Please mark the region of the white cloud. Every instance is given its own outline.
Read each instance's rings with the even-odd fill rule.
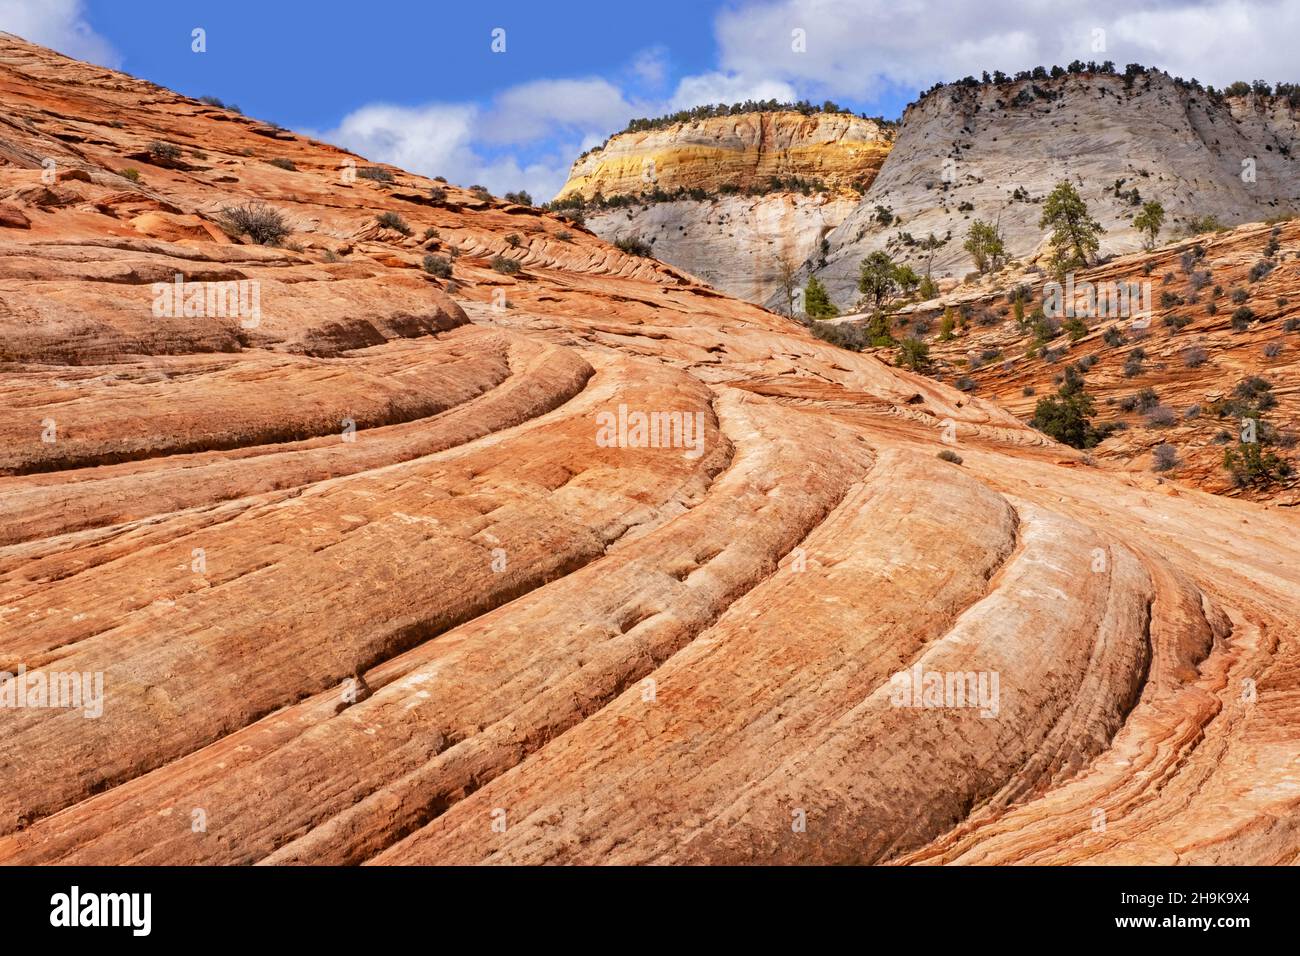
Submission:
[[[664,84],[668,74],[668,57],[667,50],[662,47],[655,47],[643,51],[637,55],[631,66],[631,72],[643,85],[652,89],[658,89]]]
[[[440,104],[412,107],[384,104],[369,104],[349,113],[335,129],[320,134],[320,138],[335,143],[367,157],[431,176],[442,175],[459,183],[472,178],[481,164],[471,145],[476,128],[477,108],[471,105]]]
[[[742,75],[762,76],[795,84],[806,95],[871,99],[891,87],[919,87],[999,69],[1009,72],[1076,59],[1139,63],[1218,85],[1244,78],[1288,79],[1295,71],[1294,43],[1300,35],[1300,0],[1094,0],[1085,6],[1070,0],[1038,0],[1028,3],[975,4],[962,0],[763,0],[729,8],[719,15],[716,26],[721,69]],[[791,48],[794,29],[806,31],[806,53]],[[1098,30],[1104,31],[1105,50],[1094,48]]]
[[[519,144],[562,133],[576,132],[580,135],[620,128],[636,110],[616,86],[604,79],[561,79],[532,81],[512,87],[497,96],[490,111],[484,115],[480,136],[486,142]]]
[[[679,82],[669,105],[669,112],[706,104],[742,102],[749,99],[758,100],[774,99],[784,102],[798,99],[793,86],[786,82],[769,79],[757,79],[734,73],[712,72],[684,77]]]
[[[524,188],[538,201],[546,201],[558,193],[567,177],[571,162],[583,149],[604,139],[594,133],[557,142],[558,125],[583,125],[572,121],[577,115],[574,103],[554,102],[558,116],[549,123],[539,120],[511,126],[511,116],[529,97],[514,98],[508,95],[489,114],[472,104],[432,104],[415,107],[386,104],[368,104],[346,115],[336,128],[310,135],[344,147],[370,159],[385,162],[426,176],[442,176],[460,185],[483,184],[497,195]],[[502,145],[521,147],[524,155],[501,150]],[[628,112],[619,113],[618,126],[625,122]]]
[[[95,33],[84,17],[81,0],[0,0],[0,30],[12,33],[34,43],[51,48],[67,56],[109,67],[118,67],[122,58],[107,40]]]

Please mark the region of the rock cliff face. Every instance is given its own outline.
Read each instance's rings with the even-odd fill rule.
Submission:
[[[0,670],[25,677],[0,681],[0,861],[7,863],[825,862],[1294,863],[1300,860],[1300,781],[1297,777],[1300,574],[1294,513],[1084,461],[987,400],[814,339],[800,326],[542,213],[386,167],[362,177],[363,158],[6,37],[0,38],[0,449]],[[256,200],[285,217],[279,245],[255,245],[221,211]],[[227,282],[249,293],[237,309],[210,307],[205,293]],[[60,689],[57,704],[30,695],[40,677]],[[85,674],[92,688],[74,702],[64,678]]]
[[[872,120],[849,114],[776,111],[744,113],[670,125],[663,128],[614,135],[606,144],[577,159],[558,198],[578,194],[589,200],[596,195],[635,195],[656,185],[669,192],[679,187],[703,189],[712,193],[729,186],[743,189],[766,186],[772,177],[816,179],[833,188],[866,188],[889,151],[891,131]]]
[[[1042,201],[1059,180],[1071,180],[1104,230],[1102,254],[1138,251],[1141,239],[1130,223],[1142,200],[1160,200],[1166,211],[1166,235],[1185,229],[1194,217],[1213,216],[1229,226],[1300,210],[1300,139],[1296,111],[1282,100],[1247,97],[1217,101],[1154,70],[1126,84],[1123,76],[1080,74],[1056,79],[971,87],[951,85],[932,92],[906,111],[894,146],[858,208],[831,231],[825,268],[808,262],[803,277],[815,270],[841,308],[853,306],[860,262],[879,248],[923,270],[930,255],[913,245],[933,234],[945,243],[932,257],[933,276],[961,278],[975,267],[963,244],[973,219],[998,223],[1012,258],[1034,260],[1045,250],[1045,232],[1039,225]]]
[[[577,160],[560,197],[635,196],[656,188],[670,194],[679,189],[702,189],[708,198],[638,203],[602,212],[589,208],[587,225],[604,239],[638,238],[653,244],[656,256],[704,279],[715,288],[757,302],[774,293],[780,260],[789,259],[797,266],[818,252],[822,238],[856,207],[858,197],[871,183],[890,148],[893,129],[850,114],[760,112],[705,119],[652,130],[615,135],[606,145]],[[815,181],[829,188],[808,191],[768,188],[772,179]]]

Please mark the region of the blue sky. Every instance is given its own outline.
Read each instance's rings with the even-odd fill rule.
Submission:
[[[1294,51],[1300,46],[1300,0],[1094,0],[1085,6],[1070,0],[971,3],[967,0],[763,0],[539,3],[390,0],[373,4],[270,0],[179,3],[165,0],[0,0],[0,28],[195,96],[213,94],[253,115],[348,146],[369,157],[466,184],[480,181],[496,192],[525,187],[540,201],[555,194],[574,156],[637,117],[694,105],[755,97],[833,99],[858,111],[895,117],[922,87],[984,70],[1015,70],[1082,59],[1140,62],[1220,85],[1236,79],[1298,80]],[[206,30],[206,52],[192,52],[191,31]],[[505,52],[492,52],[493,29],[505,30]]]

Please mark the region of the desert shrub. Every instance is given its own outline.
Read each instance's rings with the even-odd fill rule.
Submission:
[[[521,262],[499,255],[493,257],[490,263],[491,267],[497,272],[508,275],[516,275],[521,269]]]
[[[486,201],[492,198],[491,194],[486,187],[478,184],[470,186],[470,191],[477,199]]]
[[[526,190],[520,190],[516,192],[509,192],[505,193],[503,198],[508,202],[514,203],[519,205],[530,206],[534,205],[531,195]]]
[[[220,99],[214,96],[202,96],[197,99],[207,105],[237,113],[242,113],[240,107],[234,104],[227,104]]]
[[[1208,359],[1208,354],[1204,348],[1197,346],[1186,349],[1183,354],[1183,360],[1186,367],[1191,368],[1198,368],[1205,364]]]
[[[1266,259],[1257,262],[1251,269],[1249,275],[1250,282],[1256,282],[1269,274],[1274,268],[1276,264]]]
[[[944,461],[958,465],[962,465],[963,459],[958,454],[948,449],[943,449],[937,453],[936,457]]]
[[[1274,341],[1266,344],[1263,348],[1263,353],[1266,358],[1276,358],[1280,353],[1283,347],[1281,342]]]
[[[1146,415],[1147,424],[1152,427],[1167,427],[1173,425],[1177,420],[1177,415],[1174,409],[1163,405],[1158,405],[1149,410]]]
[[[1206,304],[1206,310],[1209,315],[1216,315],[1218,310],[1217,304],[1212,301]]]
[[[565,229],[561,229],[554,234],[556,239],[567,242],[572,241],[574,234],[570,231]]]
[[[964,392],[972,392],[976,390],[977,384],[974,379],[967,376],[961,376],[954,381],[954,387]]]
[[[1231,318],[1232,328],[1237,331],[1245,330],[1255,318],[1253,310],[1246,306],[1242,306],[1234,311]]]
[[[1182,298],[1176,294],[1168,290],[1162,290],[1160,297],[1160,304],[1162,308],[1171,308],[1183,304]]]
[[[1259,486],[1267,486],[1290,475],[1292,469],[1288,462],[1281,458],[1258,442],[1240,442],[1233,448],[1225,448],[1223,462],[1238,487]]]
[[[387,170],[381,167],[367,166],[369,167],[361,167],[356,170],[356,175],[361,178],[373,181],[388,183],[392,183],[394,179],[393,175]]]
[[[616,240],[614,244],[621,251],[629,255],[641,257],[651,257],[653,252],[651,245],[638,236],[628,236]]]
[[[439,187],[431,187],[429,191],[430,199],[435,202],[444,202],[447,198],[447,192],[445,188]]]
[[[1249,293],[1245,289],[1237,288],[1230,293],[1230,298],[1233,304],[1240,305],[1246,302],[1249,297]]]
[[[292,160],[285,158],[278,157],[268,160],[268,164],[287,171],[296,171],[296,166]]]
[[[155,160],[170,161],[175,161],[179,159],[181,155],[181,151],[179,147],[172,143],[160,141],[153,141],[148,144],[147,151],[150,157]]]
[[[1153,450],[1153,469],[1160,472],[1169,470],[1177,464],[1177,452],[1175,447],[1167,443],[1163,443],[1156,446]]]
[[[1075,316],[1068,319],[1063,325],[1063,329],[1068,335],[1071,341],[1077,341],[1087,335],[1089,331],[1088,327],[1082,318]]]
[[[1022,390],[1022,394],[1027,397],[1032,396],[1036,394],[1036,389],[1032,386],[1025,386]]]
[[[520,236],[516,233],[512,233],[505,237],[508,245],[512,248],[518,248],[521,244],[522,241]]]
[[[140,175],[138,170],[130,166],[119,171],[119,175],[134,183],[138,183],[140,179]]]
[[[1102,338],[1105,344],[1112,347],[1116,347],[1123,343],[1124,339],[1121,330],[1116,326],[1112,326],[1104,330]]]
[[[1071,367],[1067,367],[1062,384],[1055,397],[1043,397],[1038,400],[1031,423],[1034,427],[1058,441],[1076,448],[1092,447],[1103,435],[1093,428],[1090,419],[1094,407],[1091,397],[1086,394],[1082,377]]]
[[[439,237],[439,231],[434,227],[431,226],[426,228],[423,234],[423,240],[427,241],[431,239],[435,239]]]
[[[1189,419],[1195,419],[1199,417],[1201,412],[1201,406],[1198,404],[1193,404],[1184,410],[1184,418]]]
[[[423,259],[423,267],[426,272],[436,277],[446,279],[452,276],[453,268],[450,259],[433,255],[426,255]]]
[[[1143,348],[1139,347],[1132,350],[1126,358],[1122,371],[1123,376],[1131,378],[1139,375],[1143,371],[1146,354]]]
[[[1163,322],[1164,325],[1176,332],[1192,322],[1191,317],[1171,314],[1164,317]]]
[[[810,330],[814,336],[833,345],[853,351],[861,351],[868,343],[866,334],[860,326],[853,324],[836,324],[818,321],[813,321],[810,326]]]
[[[382,227],[392,229],[400,233],[404,236],[410,236],[412,233],[412,229],[400,215],[391,211],[386,211],[376,216],[376,222]]]
[[[291,231],[284,215],[274,208],[259,202],[249,202],[240,206],[225,207],[220,214],[229,228],[237,234],[246,236],[257,244],[272,246],[280,245]]]
[[[898,364],[916,371],[923,371],[929,364],[929,345],[919,338],[907,338],[900,343],[898,349]]]
[[[1283,324],[1283,330],[1289,332],[1300,330],[1300,318],[1292,318],[1286,320]]]

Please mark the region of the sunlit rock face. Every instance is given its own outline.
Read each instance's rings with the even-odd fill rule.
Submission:
[[[1086,461],[986,399],[815,339],[800,326],[651,258],[632,256],[551,215],[386,167],[294,134],[8,38],[0,38],[0,83],[8,112],[0,140],[0,671],[24,677],[0,682],[0,860],[6,863],[1295,862],[1300,840],[1295,758],[1300,578],[1293,513]],[[259,245],[225,211],[254,199],[283,217]]]

